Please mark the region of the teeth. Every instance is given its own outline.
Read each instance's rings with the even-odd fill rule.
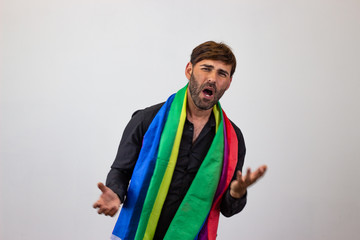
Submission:
[[[213,95],[211,94],[213,94],[211,90],[206,89],[203,91],[205,95],[206,96],[208,97]]]

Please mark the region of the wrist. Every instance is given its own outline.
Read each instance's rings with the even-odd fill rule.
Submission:
[[[246,189],[243,191],[239,191],[241,192],[234,191],[230,189],[230,196],[234,198],[242,198],[246,193]]]

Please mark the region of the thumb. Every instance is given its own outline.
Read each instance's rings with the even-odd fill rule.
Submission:
[[[106,191],[107,187],[101,182],[100,181],[97,185],[100,190],[104,193]]]
[[[237,181],[241,181],[242,177],[242,173],[239,169],[236,174],[236,179]]]

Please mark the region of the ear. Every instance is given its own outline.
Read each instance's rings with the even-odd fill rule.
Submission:
[[[192,74],[193,68],[192,64],[190,61],[186,66],[185,70],[185,74],[188,80],[190,80]]]

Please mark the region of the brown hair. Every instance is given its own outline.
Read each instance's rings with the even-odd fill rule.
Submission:
[[[228,65],[232,66],[230,75],[231,77],[234,73],[236,68],[236,59],[234,55],[229,46],[221,42],[217,43],[213,41],[207,41],[194,48],[192,52],[190,62],[194,65],[199,62],[206,59],[214,60],[218,60],[223,62]]]

